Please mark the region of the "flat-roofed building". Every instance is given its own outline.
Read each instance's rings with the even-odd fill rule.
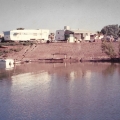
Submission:
[[[66,28],[65,26],[63,30],[56,30],[56,35],[55,39],[59,41],[60,40],[61,41],[65,40],[63,41],[75,42],[85,40],[85,41],[89,41],[94,38],[91,37],[95,35],[93,34],[97,34],[96,33],[91,31],[83,30],[77,29],[79,30],[69,29],[71,28],[67,26]]]

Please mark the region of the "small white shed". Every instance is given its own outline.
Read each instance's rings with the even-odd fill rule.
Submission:
[[[14,66],[14,60],[12,59],[0,59],[0,68],[4,68],[7,69],[15,67]]]

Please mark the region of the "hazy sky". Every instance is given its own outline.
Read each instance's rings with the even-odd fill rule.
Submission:
[[[54,30],[57,29],[63,29],[63,27],[67,25],[74,29],[78,29],[78,28],[86,30],[90,30],[94,31],[101,30],[102,27],[106,25],[113,24],[119,24],[120,26],[120,0],[0,0],[0,32],[8,30],[17,29],[15,28],[22,27],[28,29],[41,29],[39,28],[46,29]]]

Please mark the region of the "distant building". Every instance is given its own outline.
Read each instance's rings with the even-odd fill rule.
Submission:
[[[84,40],[86,40],[91,41],[89,40],[93,39],[94,34],[97,34],[95,32],[87,31],[80,30],[78,29],[79,30],[74,30],[70,29],[70,27],[69,26],[65,26],[63,30],[56,30],[56,35],[55,39],[59,41],[60,40],[61,41],[65,40],[66,41],[72,42],[76,42]]]
[[[38,40],[43,40],[47,41],[48,39],[49,34],[49,30],[45,29],[30,30],[29,29],[27,30],[28,29],[25,29],[21,30],[16,30],[6,31],[2,32],[4,33],[4,40],[7,41],[11,41],[9,40],[14,41],[23,41]]]

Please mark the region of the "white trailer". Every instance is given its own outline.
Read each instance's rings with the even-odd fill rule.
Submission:
[[[23,41],[38,40],[43,40],[47,41],[48,39],[49,34],[49,30],[45,29],[30,30],[25,29],[23,30],[16,30],[6,31],[2,32],[4,33],[4,40],[7,41]]]

